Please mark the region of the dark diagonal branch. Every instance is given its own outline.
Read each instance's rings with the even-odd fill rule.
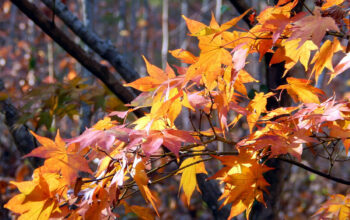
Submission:
[[[284,158],[279,158],[277,159],[288,163],[295,165],[308,171],[323,177],[334,181],[340,183],[347,185],[350,185],[350,181],[335,177],[322,172],[314,169],[296,161]]]
[[[124,56],[114,47],[110,41],[102,39],[95,33],[87,28],[60,0],[54,0],[56,1],[48,0],[41,0],[45,5],[55,12],[55,15],[61,19],[81,40],[99,55],[104,59],[108,61],[118,72],[125,81],[130,82],[134,81],[139,78],[139,74],[130,66]]]
[[[121,84],[120,80],[115,77],[108,69],[106,66],[101,64],[95,60],[78,45],[71,40],[66,34],[52,24],[50,20],[33,4],[26,0],[11,0],[12,3],[16,5],[19,9],[35,23],[60,46],[80,63],[94,75],[102,81],[119,99],[125,103],[129,103],[133,100],[135,96],[127,89]],[[139,116],[143,115],[141,111],[134,111]]]

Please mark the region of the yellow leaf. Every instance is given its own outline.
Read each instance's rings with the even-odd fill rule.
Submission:
[[[310,40],[304,41],[306,42],[299,47],[299,43],[300,39],[294,39],[296,40],[285,41],[282,43],[282,47],[278,48],[273,57],[271,60],[270,64],[273,64],[285,61],[285,69],[284,75],[299,61],[304,66],[306,71],[308,70],[308,64],[310,56],[311,51],[319,48]]]
[[[196,174],[200,173],[204,173],[207,174],[204,163],[203,162],[195,163],[201,160],[201,156],[196,156],[194,157],[190,157],[184,160],[181,164],[180,169],[183,168],[185,169],[179,171],[178,173],[182,173],[179,189],[183,188],[187,201],[187,205],[191,204],[190,203],[191,196],[196,187],[198,191],[197,183]]]
[[[248,110],[249,114],[247,115],[247,119],[250,131],[251,133],[253,129],[261,114],[262,113],[266,112],[266,110],[267,98],[268,98],[274,95],[274,93],[269,93],[265,94],[262,92],[258,93],[256,93],[254,99],[252,100],[251,101],[248,106]]]
[[[344,220],[348,220],[350,215],[350,194],[349,194],[345,196],[340,194],[335,194],[337,195],[331,195],[330,197],[313,216],[317,216],[321,219],[333,219]]]
[[[99,130],[107,130],[115,126],[114,122],[113,121],[112,122],[110,117],[104,117],[104,119],[103,120],[99,120],[93,127],[94,129]]]
[[[325,93],[321,90],[310,85],[310,81],[309,81],[305,79],[299,79],[291,77],[287,77],[287,83],[289,84],[279,86],[277,89],[287,89],[288,94],[293,98],[294,102],[296,102],[300,101],[304,103],[320,103],[319,98],[320,95],[324,95]]]
[[[322,10],[326,10],[326,9],[336,5],[339,5],[343,3],[345,1],[343,0],[326,0],[326,1],[322,6]]]
[[[328,40],[321,46],[320,51],[317,52],[314,56],[311,62],[311,64],[315,63],[315,64],[312,70],[312,74],[315,73],[315,77],[316,83],[317,84],[319,76],[323,72],[324,68],[326,68],[331,71],[334,72],[332,62],[333,55],[338,51],[343,49],[342,48],[339,41],[335,38],[333,43],[329,40]]]

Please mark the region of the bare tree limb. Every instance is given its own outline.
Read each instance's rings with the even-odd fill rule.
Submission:
[[[350,181],[339,178],[322,172],[307,166],[303,164],[296,161],[285,158],[278,158],[278,160],[289,163],[293,165],[297,166],[308,171],[318,175],[327,179],[329,179],[338,183],[340,183],[346,185],[350,185]]]
[[[18,151],[23,155],[30,153],[33,149],[37,147],[36,144],[34,137],[30,134],[28,129],[26,125],[18,125],[17,122],[19,118],[19,114],[17,109],[13,106],[9,100],[5,99],[5,100],[0,101],[0,112],[4,114],[5,118],[5,123],[10,132],[13,139],[16,145]],[[42,159],[36,158],[28,158],[31,163],[33,167],[37,167],[42,161]],[[4,83],[2,79],[0,79],[0,91],[4,90]]]
[[[118,72],[122,78],[128,82],[132,82],[139,78],[139,74],[130,66],[125,58],[113,45],[110,41],[101,39],[97,34],[87,28],[73,13],[69,11],[65,4],[64,4],[59,0],[51,1],[53,0],[41,0],[45,5],[55,12],[56,16],[60,18],[81,40],[99,55],[104,59],[108,61]]]
[[[135,96],[126,88],[121,84],[120,80],[115,77],[109,70],[106,66],[101,64],[95,60],[88,54],[78,45],[73,42],[66,34],[56,27],[54,25],[35,5],[26,0],[10,0],[14,4],[35,23],[60,46],[80,63],[94,75],[102,81],[121,101],[125,103],[129,103],[133,100]],[[135,111],[135,115],[141,116],[143,115],[142,111]]]

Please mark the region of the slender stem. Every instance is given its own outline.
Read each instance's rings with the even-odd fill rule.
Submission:
[[[294,165],[295,165],[308,171],[316,174],[323,177],[334,181],[340,183],[347,185],[350,185],[350,181],[335,177],[324,173],[320,171],[314,169],[296,161],[284,158],[279,158],[277,159]]]
[[[159,182],[170,177],[174,175],[180,171],[186,168],[199,163],[202,162],[208,161],[214,158],[211,157],[209,158],[208,158],[196,161],[183,167],[182,167],[171,172],[167,175],[160,178],[156,180],[151,182],[150,184],[154,184]]]
[[[96,178],[96,179],[81,181],[84,183],[86,183],[98,181],[111,177],[115,175],[115,173],[111,174],[101,178]]]
[[[192,163],[180,168],[175,170],[164,176],[156,180],[151,182],[151,183],[148,184],[151,185],[152,185],[162,181],[174,175],[178,172],[186,168],[199,163],[202,162],[208,161],[214,158],[211,157],[209,158],[203,159]],[[139,191],[140,191],[139,189],[135,191],[124,197],[124,199],[125,199],[129,197]]]
[[[305,3],[306,2],[302,2],[304,8],[312,15],[314,15],[314,14],[308,7]]]

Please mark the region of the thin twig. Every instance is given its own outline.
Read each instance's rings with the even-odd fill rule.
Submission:
[[[302,3],[304,8],[312,15],[314,16],[314,14],[308,7],[305,3],[304,0]]]
[[[295,165],[308,171],[323,177],[334,181],[340,183],[347,185],[350,185],[350,181],[335,177],[324,173],[320,171],[314,169],[296,161],[284,158],[276,158],[279,160]]]

